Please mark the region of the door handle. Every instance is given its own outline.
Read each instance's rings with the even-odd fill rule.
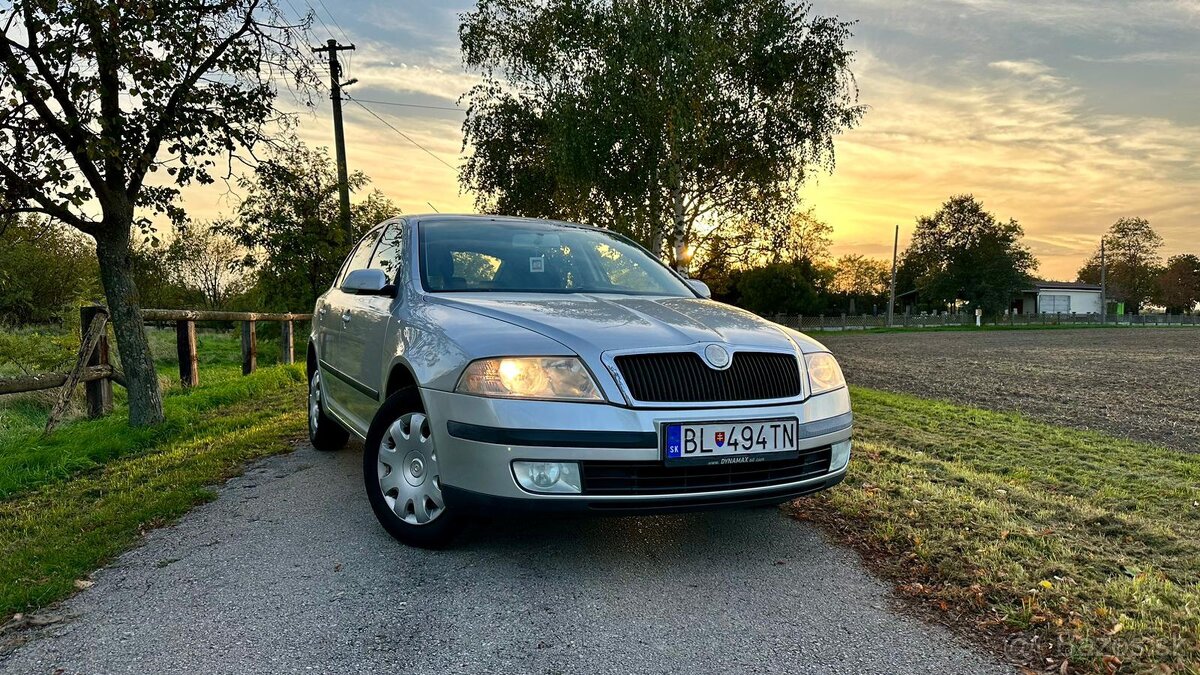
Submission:
[[[347,311],[341,315],[342,322],[344,323],[348,323],[351,319],[351,314]]]

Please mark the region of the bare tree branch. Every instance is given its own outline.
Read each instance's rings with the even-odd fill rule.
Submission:
[[[210,71],[229,48],[248,33],[254,25],[254,13],[259,4],[259,0],[253,0],[247,10],[240,28],[225,39],[176,87],[156,124],[148,131],[145,149],[133,166],[128,187],[126,193],[131,199],[141,187],[150,164],[156,155],[161,145],[166,128],[174,119],[184,97],[204,74]],[[230,8],[234,4],[232,0],[228,4]]]

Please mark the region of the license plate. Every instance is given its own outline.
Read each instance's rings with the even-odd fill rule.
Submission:
[[[667,465],[692,464],[719,464],[764,461],[771,459],[782,459],[798,457],[799,421],[794,418],[768,420],[677,424],[665,424],[664,443],[664,460]]]

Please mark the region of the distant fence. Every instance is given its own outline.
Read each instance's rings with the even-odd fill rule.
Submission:
[[[148,309],[142,311],[143,321],[174,322],[175,326],[180,382],[185,387],[196,386],[199,381],[198,362],[196,342],[196,322],[241,322],[242,371],[244,375],[254,372],[257,366],[257,332],[256,327],[258,322],[277,322],[281,324],[281,363],[288,364],[294,363],[294,321],[311,320],[313,314],[240,312]]]
[[[23,393],[59,388],[59,396],[47,422],[47,433],[58,423],[78,383],[84,383],[89,417],[101,417],[112,411],[112,383],[125,386],[123,375],[110,364],[106,327],[109,316],[108,310],[100,306],[81,306],[81,342],[74,367],[68,372],[39,374],[10,378],[0,378],[0,395]],[[312,319],[310,314],[142,309],[143,321],[175,322],[180,381],[185,388],[199,384],[196,332],[196,322],[241,322],[242,371],[245,376],[257,368],[257,323],[261,321],[281,323],[281,361],[286,364],[294,363],[294,322]]]
[[[875,315],[789,315],[777,314],[765,316],[777,323],[802,331],[834,331],[863,330],[888,327],[887,314]],[[979,317],[981,326],[1007,326],[1100,325],[1102,321],[1100,314],[1069,314],[1063,313],[1015,314],[1014,313]],[[1107,325],[1150,327],[1200,326],[1200,314],[1182,315],[1150,314],[1107,315],[1102,322]],[[898,328],[931,328],[957,326],[975,326],[977,317],[973,314],[942,314],[921,314],[895,315],[892,326]]]

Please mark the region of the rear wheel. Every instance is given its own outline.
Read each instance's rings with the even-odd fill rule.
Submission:
[[[309,378],[308,413],[308,424],[310,443],[319,451],[335,451],[345,446],[349,437],[349,433],[325,413],[320,373],[318,369],[314,369]]]
[[[446,547],[461,528],[461,519],[447,507],[442,493],[437,451],[432,433],[432,423],[426,415],[416,387],[407,387],[390,396],[379,409],[367,434],[363,468],[364,482],[372,509],[380,523],[394,537],[405,544],[427,548]]]

